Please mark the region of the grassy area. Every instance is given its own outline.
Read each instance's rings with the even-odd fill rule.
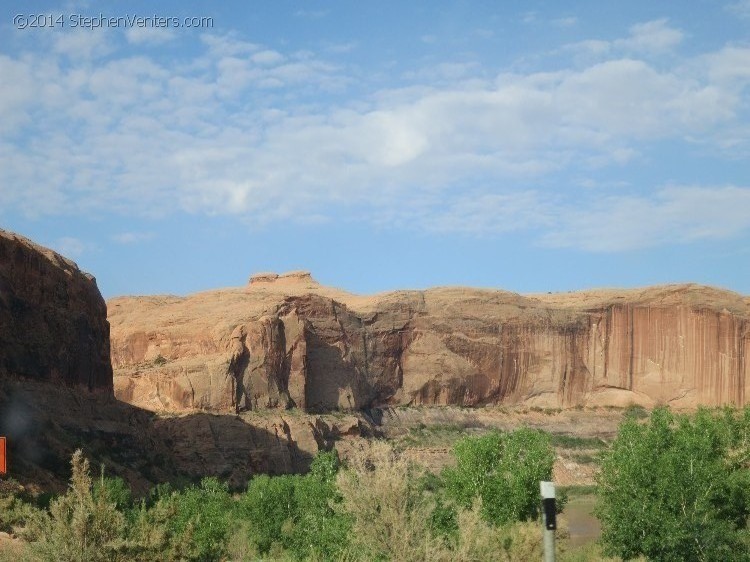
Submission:
[[[452,447],[457,440],[468,435],[479,435],[489,430],[485,427],[451,423],[443,424],[435,424],[427,425],[422,422],[417,425],[409,428],[406,434],[395,439],[395,442],[402,447]]]
[[[567,486],[559,486],[558,488],[561,492],[565,492],[571,500],[578,497],[587,496],[591,496],[596,494],[597,486],[595,485],[571,485]]]
[[[561,434],[551,434],[552,445],[557,448],[574,449],[603,449],[607,447],[607,443],[602,439],[598,437],[584,437]]]

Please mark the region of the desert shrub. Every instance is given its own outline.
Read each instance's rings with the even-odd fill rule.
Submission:
[[[436,556],[427,557],[429,552],[441,548],[440,541],[432,537],[429,527],[432,506],[426,495],[420,492],[416,470],[406,459],[386,443],[377,441],[367,445],[349,457],[347,467],[338,473],[337,484],[343,500],[337,509],[352,521],[350,557],[357,559],[372,560],[413,561],[432,559],[438,560]]]
[[[105,477],[103,467],[101,477],[94,483],[94,495],[103,494],[108,502],[113,503],[118,510],[122,511],[132,507],[132,493],[126,482],[121,477]]]
[[[635,404],[630,404],[624,409],[623,416],[626,418],[633,418],[639,420],[648,418],[649,414],[645,407],[641,405]]]
[[[108,499],[104,492],[94,493],[88,462],[78,449],[71,459],[72,474],[69,489],[67,493],[51,502],[49,512],[39,510],[29,520],[27,537],[34,542],[31,550],[42,560],[61,562],[87,562],[108,561],[122,559],[123,539],[125,532],[125,518]]]
[[[132,559],[141,562],[163,562],[189,559],[189,555],[193,550],[190,544],[184,541],[182,536],[175,535],[170,531],[171,523],[177,514],[176,507],[176,502],[168,498],[163,498],[147,508],[145,501],[130,511],[129,516],[130,523],[128,529],[128,551]]]
[[[463,509],[470,509],[476,497],[482,499],[482,514],[485,520],[496,525],[538,518],[540,508],[539,481],[551,479],[554,455],[548,434],[530,429],[520,429],[509,433],[493,432],[483,436],[465,438],[455,445],[456,468],[446,468],[443,473],[447,496]]]
[[[9,479],[0,481],[0,531],[7,532],[12,531],[15,526],[23,526],[36,510],[32,503],[33,499],[19,483],[12,479]]]
[[[28,544],[20,541],[13,541],[15,542],[5,543],[0,547],[0,562],[38,562],[39,559],[33,554]]]
[[[550,438],[553,446],[570,449],[601,449],[606,447],[606,443],[601,438],[595,437],[584,437],[561,434],[552,434]]]
[[[602,523],[602,541],[605,553],[628,559],[642,555],[650,559],[665,560],[748,560],[747,525],[750,506],[750,472],[747,467],[748,450],[747,445],[748,411],[738,418],[731,411],[719,416],[702,409],[695,416],[675,415],[663,407],[653,410],[649,421],[645,425],[632,416],[623,422],[609,452],[604,455],[599,481],[597,513]]]

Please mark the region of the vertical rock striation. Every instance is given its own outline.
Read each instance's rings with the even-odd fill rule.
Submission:
[[[111,301],[116,392],[120,398],[154,409],[231,411],[296,407],[314,411],[408,404],[445,405],[521,404],[544,407],[672,403],[678,406],[745,404],[749,370],[745,356],[750,334],[750,314],[747,299],[731,292],[693,285],[669,286],[635,290],[524,296],[506,292],[454,288],[408,291],[361,297],[318,285],[303,271],[288,275],[265,274],[253,277],[247,288],[203,293],[189,297],[122,298]]]

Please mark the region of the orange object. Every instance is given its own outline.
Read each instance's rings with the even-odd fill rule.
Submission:
[[[0,437],[0,475],[5,475],[7,472],[7,465],[6,442],[6,437]]]

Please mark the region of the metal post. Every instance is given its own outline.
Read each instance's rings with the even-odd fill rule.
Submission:
[[[543,506],[542,512],[543,528],[544,558],[544,562],[555,562],[555,545],[556,513],[555,487],[553,482],[543,481],[539,483]]]

